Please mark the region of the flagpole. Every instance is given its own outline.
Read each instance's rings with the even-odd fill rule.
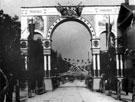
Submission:
[[[110,29],[111,26],[110,21],[110,15],[108,15],[108,19],[106,23],[106,47],[108,51],[109,47],[109,39],[111,27]]]

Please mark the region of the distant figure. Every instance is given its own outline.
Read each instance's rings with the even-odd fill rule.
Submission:
[[[80,79],[82,82],[83,78],[83,74],[81,73]]]
[[[128,94],[128,87],[129,81],[127,76],[125,76],[124,81],[124,87],[126,94],[127,96]]]
[[[105,74],[102,73],[101,76],[100,86],[100,90],[103,94],[105,91]]]

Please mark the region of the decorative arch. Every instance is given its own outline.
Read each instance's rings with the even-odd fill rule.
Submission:
[[[47,39],[51,39],[53,31],[54,31],[57,26],[65,21],[71,21],[69,20],[73,21],[77,21],[76,20],[79,22],[80,22],[84,24],[85,27],[86,25],[86,27],[91,33],[91,37],[94,38],[95,38],[96,35],[93,27],[86,19],[82,17],[77,17],[79,18],[61,18],[57,19],[49,29],[48,31],[47,38]]]

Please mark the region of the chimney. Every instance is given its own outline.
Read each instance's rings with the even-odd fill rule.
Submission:
[[[125,4],[129,5],[129,0],[125,0]]]

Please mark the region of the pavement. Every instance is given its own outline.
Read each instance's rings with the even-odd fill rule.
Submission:
[[[21,99],[21,102],[131,102],[132,95],[130,92],[129,95],[125,95],[125,92],[122,92],[121,99],[122,100],[117,100],[117,95],[114,93],[117,93],[113,91],[111,96],[108,96],[108,91],[105,91],[105,93],[101,93],[89,90],[86,86],[84,82],[85,81],[76,80],[73,82],[68,82],[64,84],[61,84],[59,88],[58,88],[53,91],[47,92],[41,95],[32,95],[35,97],[29,98]]]
[[[121,93],[121,100],[120,98],[119,102],[132,102],[132,93],[129,93],[127,96],[126,94],[123,90]],[[115,91],[112,91],[112,95],[108,97],[111,97],[117,100],[117,95]],[[102,93],[108,96],[108,90],[106,90],[105,93]]]

